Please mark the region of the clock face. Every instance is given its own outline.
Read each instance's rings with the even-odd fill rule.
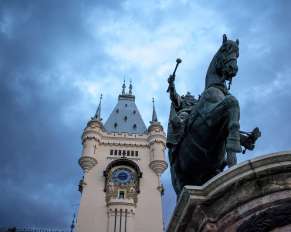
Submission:
[[[123,168],[118,168],[112,172],[112,181],[117,184],[125,184],[129,183],[134,180],[134,175],[133,171],[127,168],[121,167]]]

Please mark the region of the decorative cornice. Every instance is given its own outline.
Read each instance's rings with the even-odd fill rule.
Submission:
[[[124,133],[114,133],[108,134],[110,133],[104,133],[103,131],[99,130],[99,131],[91,129],[88,129],[83,132],[82,138],[82,142],[86,141],[88,139],[93,139],[100,144],[107,145],[116,145],[135,146],[148,147],[149,145],[148,141],[147,140],[148,136],[142,135],[144,136]]]
[[[102,130],[104,128],[102,123],[99,119],[95,118],[92,118],[89,122],[88,120],[87,127],[86,126],[85,130],[89,128],[96,129],[100,129]]]
[[[101,127],[98,127],[99,123],[98,121],[93,121],[93,120],[88,123],[89,126],[85,128],[85,129],[82,135],[82,143],[83,143],[87,140],[93,139],[94,140],[100,144],[105,145],[129,146],[133,146],[148,147],[154,143],[162,143],[164,147],[166,143],[166,136],[164,132],[165,131],[159,130],[160,131],[155,130],[151,130],[148,134],[140,134],[118,133],[110,133],[103,131]],[[156,127],[157,125],[153,124],[152,126]]]
[[[148,129],[149,132],[163,132],[163,128],[161,124],[159,123],[161,122],[156,122],[152,121],[151,120],[150,125]]]
[[[109,201],[108,199],[107,206],[129,206],[134,207],[136,206],[136,202],[133,202],[135,201],[131,198],[127,199],[123,199],[111,198]]]
[[[165,147],[166,142],[166,138],[164,133],[150,133],[148,138],[148,142],[151,146],[154,143],[162,143]]]
[[[112,204],[114,205],[110,205],[110,207],[108,207],[107,213],[111,216],[115,216],[115,215],[119,216],[120,214],[120,209],[122,209],[122,214],[125,214],[125,211],[127,214],[127,216],[131,216],[135,215],[135,206],[131,205],[124,205],[120,207],[121,206],[117,207],[116,206],[118,205]],[[127,213],[126,211],[127,210]]]

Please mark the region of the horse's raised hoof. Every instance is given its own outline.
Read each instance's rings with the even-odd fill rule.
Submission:
[[[242,151],[239,138],[233,137],[228,137],[227,140],[226,147],[226,151],[228,152],[241,153]]]

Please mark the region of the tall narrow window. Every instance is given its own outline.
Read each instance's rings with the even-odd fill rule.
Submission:
[[[118,194],[118,199],[124,199],[125,197],[125,191],[121,190],[120,190]]]

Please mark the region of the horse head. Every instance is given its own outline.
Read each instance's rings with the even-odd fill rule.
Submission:
[[[225,85],[225,80],[231,81],[233,77],[235,77],[237,73],[238,70],[237,59],[239,55],[239,40],[237,39],[236,41],[228,40],[226,35],[224,33],[223,37],[223,41],[221,46],[213,58],[209,66],[206,76],[206,88],[210,87],[212,85]]]

